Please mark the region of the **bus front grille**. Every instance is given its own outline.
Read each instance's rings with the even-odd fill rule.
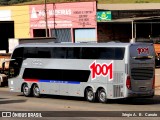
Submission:
[[[132,79],[137,80],[148,80],[154,77],[153,75],[154,75],[153,71],[154,73],[154,68],[148,67],[143,67],[141,68],[132,68],[131,71],[131,75]]]

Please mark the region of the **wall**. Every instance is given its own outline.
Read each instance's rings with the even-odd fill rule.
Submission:
[[[95,28],[95,30],[97,26],[96,17],[96,3],[95,1],[93,2],[79,2],[65,3],[47,4],[47,15],[48,27],[49,29],[60,28],[71,28],[71,33],[73,33],[73,28]],[[14,28],[15,38],[28,38],[33,37],[33,29],[45,29],[46,26],[45,21],[45,17],[44,4],[39,4],[41,5],[35,5],[15,6],[6,6],[0,7],[0,16],[0,21],[14,21]]]
[[[100,42],[104,42],[113,41],[113,40],[115,41],[128,42],[132,37],[132,28],[131,23],[107,23],[103,22],[105,23],[98,23],[97,28],[98,41]]]
[[[29,24],[29,6],[2,6],[4,7],[0,7],[0,13],[4,15],[1,15],[4,16],[0,18],[1,21],[14,21],[15,39],[16,38],[26,38],[30,37],[30,33],[29,29],[30,31]],[[5,16],[5,14],[6,14],[8,15]]]
[[[96,16],[96,3],[95,1],[93,2],[79,2],[65,3],[47,4],[47,19],[48,27],[49,29],[54,28],[76,28],[95,28],[97,27]],[[44,12],[45,7],[44,4],[40,4],[42,5],[30,5],[30,22],[31,34],[34,28],[35,29],[44,29],[46,28],[45,15],[45,10]],[[32,34],[31,36],[33,36]]]

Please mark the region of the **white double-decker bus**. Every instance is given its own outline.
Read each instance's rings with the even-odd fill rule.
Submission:
[[[108,43],[62,43],[22,44],[16,47],[12,55],[9,67],[9,85],[10,91],[17,92],[23,92],[24,96],[32,96],[39,97],[43,94],[59,95],[72,96],[85,97],[88,101],[93,102],[96,98],[100,102],[105,103],[109,99],[114,99],[134,97],[154,97],[155,67],[155,54],[153,44],[147,43],[120,43],[110,42]]]

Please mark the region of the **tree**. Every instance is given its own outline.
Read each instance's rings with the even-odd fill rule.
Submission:
[[[33,1],[31,0],[0,0],[0,5],[10,5],[14,4],[21,3],[29,1]]]
[[[8,5],[8,2],[11,0],[0,0],[0,5]]]

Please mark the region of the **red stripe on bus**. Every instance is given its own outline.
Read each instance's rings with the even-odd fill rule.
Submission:
[[[40,80],[36,79],[24,79],[24,81],[29,82],[38,82]]]

